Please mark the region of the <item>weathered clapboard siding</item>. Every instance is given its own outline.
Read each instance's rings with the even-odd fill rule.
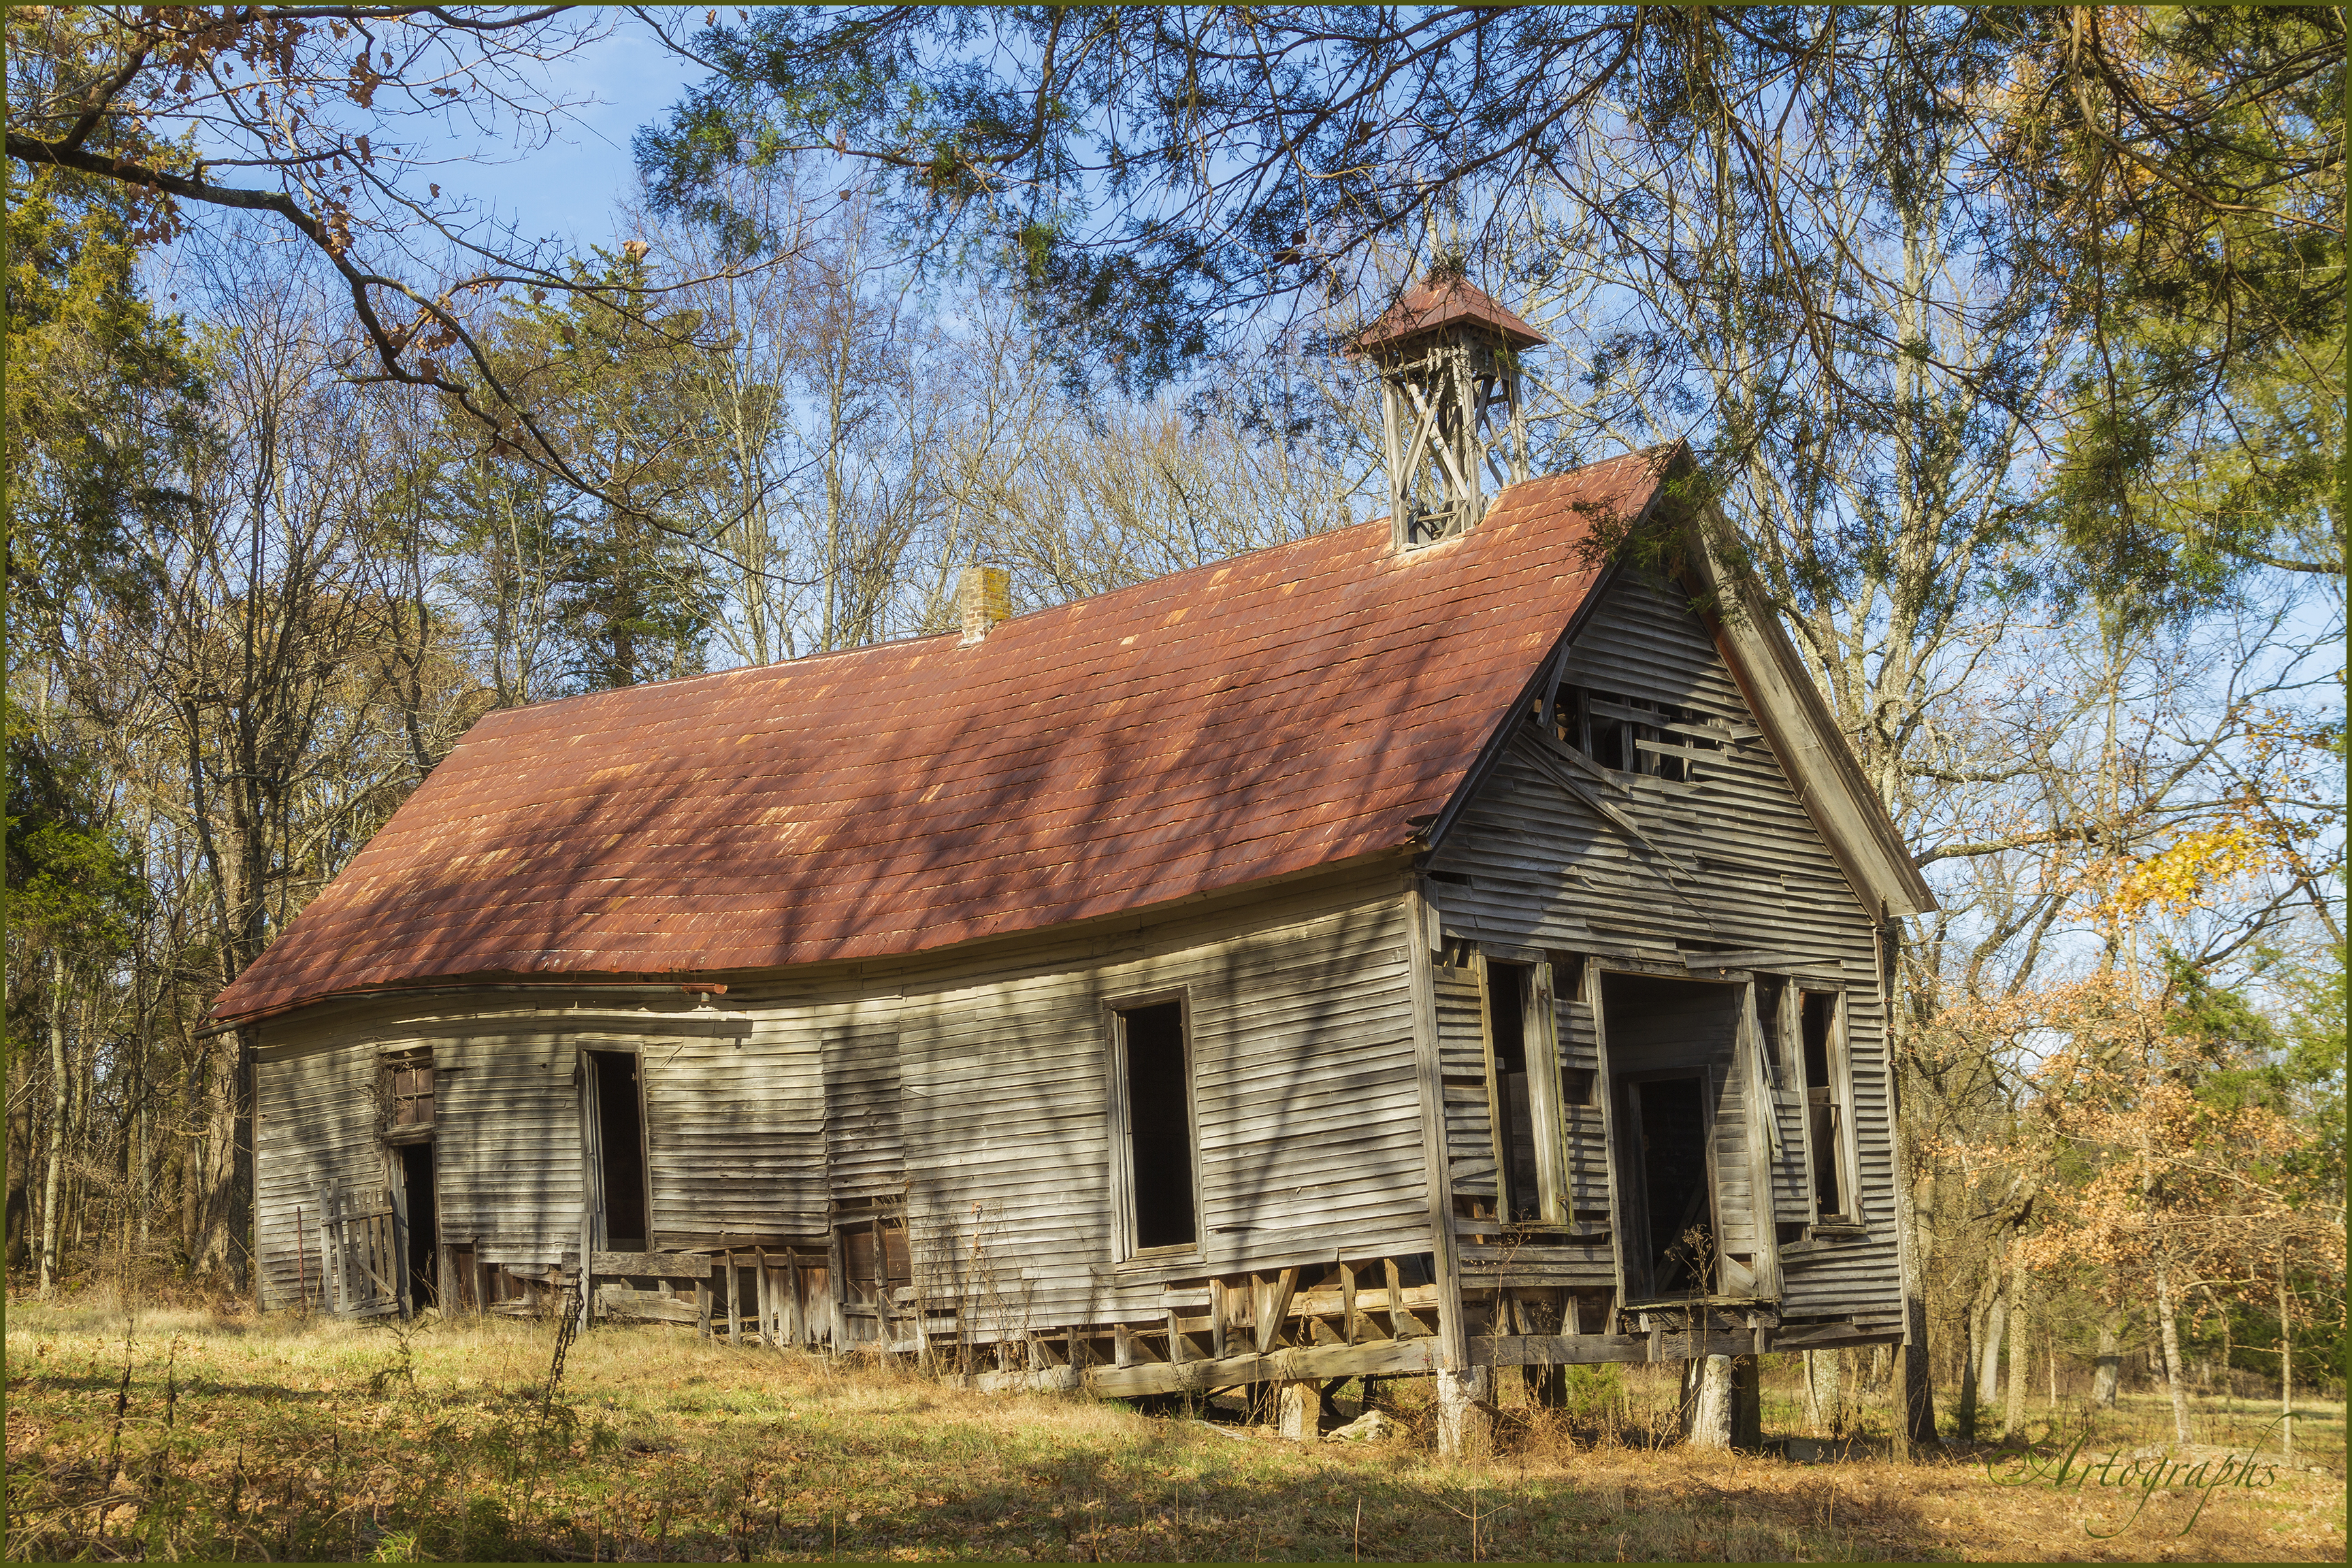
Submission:
[[[906,1176],[900,1115],[901,1074],[898,1031],[887,1024],[867,1022],[825,1027],[821,1032],[824,1088],[827,1183],[835,1204],[897,1203],[904,1197]]]
[[[542,1025],[495,1031],[485,1029],[437,1044],[435,1147],[442,1237],[447,1243],[476,1243],[478,1261],[517,1268],[543,1268],[577,1259],[583,1200],[576,1035]],[[589,1049],[618,1042],[600,1033],[586,1039]]]
[[[1759,1010],[1758,1028],[1770,1030],[1778,1043],[1777,1060],[1770,1060],[1768,1068],[1769,1091],[1780,1144],[1778,1156],[1771,1163],[1772,1202],[1776,1224],[1801,1225],[1810,1221],[1813,1215],[1807,1152],[1801,1037],[1796,1021],[1797,989],[1789,985],[1769,1018]]]
[[[1891,1319],[1900,1314],[1893,1237],[1893,1171],[1874,927],[1766,742],[1744,734],[1751,715],[1712,637],[1677,588],[1622,572],[1580,628],[1562,666],[1568,684],[1693,710],[1722,729],[1722,745],[1699,759],[1694,783],[1620,772],[1610,785],[1566,763],[1559,769],[1636,824],[1640,840],[1609,822],[1531,754],[1540,743],[1517,741],[1501,755],[1429,862],[1428,888],[1449,933],[1474,941],[1701,966],[1708,951],[1785,954],[1808,988],[1843,991],[1865,1239],[1799,1244],[1780,1258],[1787,1314]],[[1811,1220],[1811,1205],[1780,1194],[1771,1205],[1781,1223]],[[1802,1137],[1802,1116],[1783,1113],[1783,1142]],[[1793,1063],[1783,1060],[1783,1080],[1801,1100]],[[1611,1022],[1612,1060],[1622,1064]],[[1563,1038],[1574,1021],[1563,1006]]]
[[[322,1301],[320,1189],[331,1180],[364,1203],[382,1200],[386,1167],[375,1137],[375,1055],[321,1043],[257,1062],[255,1178],[259,1287],[265,1310],[299,1306],[305,1285],[313,1304]]]
[[[782,1028],[762,1016],[709,1024],[702,1031],[646,1041],[640,1054],[655,1247],[707,1246],[724,1239],[821,1237],[826,1222],[824,1086],[818,1040],[814,1031]]]
[[[1612,1218],[1612,1183],[1605,1122],[1594,1087],[1592,1102],[1566,1101],[1565,1115],[1570,1186],[1570,1220],[1572,1227],[1582,1231],[1596,1224],[1605,1226]],[[1556,1004],[1559,1061],[1564,1082],[1573,1081],[1570,1075],[1581,1074],[1585,1084],[1597,1086],[1600,1081],[1598,1051],[1591,1003],[1563,999]]]
[[[1499,1202],[1500,1185],[1483,1028],[1483,999],[1477,973],[1474,970],[1438,965],[1433,973],[1450,1185],[1455,1196]]]
[[[1108,960],[1040,962],[1033,971],[970,982],[905,974],[896,988],[903,1085],[901,1115],[918,1258],[933,1273],[929,1298],[966,1297],[969,1331],[1017,1319],[1028,1329],[1075,1321],[1163,1323],[1168,1280],[1430,1247],[1401,887],[1391,875],[1269,901],[1243,918],[1180,922],[1142,933]],[[1181,992],[1191,1028],[1202,1247],[1192,1255],[1120,1260],[1114,1252],[1107,1008]]]
[[[1858,1161],[1858,1191],[1864,1237],[1822,1241],[1793,1260],[1783,1258],[1788,1285],[1785,1311],[1791,1316],[1853,1317],[1890,1331],[1900,1327],[1902,1312],[1894,1195],[1895,1174],[1891,1113],[1884,1039],[1884,1009],[1877,991],[1849,985],[1845,991],[1847,1047]]]
[[[331,1062],[350,1098],[341,1133],[365,1152],[358,1166],[370,1192],[382,1192],[385,1176],[373,1086],[384,1053],[429,1047],[436,1069],[435,1160],[440,1238],[445,1245],[476,1245],[478,1262],[531,1270],[576,1265],[583,1199],[580,1120],[579,1050],[641,1050],[648,1080],[648,1132],[658,1215],[664,1192],[681,1196],[679,1171],[697,1199],[726,1208],[743,1200],[727,1183],[746,1163],[717,1153],[698,1165],[691,1152],[702,1135],[681,1136],[674,1124],[666,1148],[656,1084],[666,1059],[673,1070],[686,1054],[703,1051],[733,1058],[748,1022],[675,994],[632,1003],[599,997],[592,987],[530,996],[487,989],[423,998],[393,994],[337,1001],[260,1026],[257,1077],[262,1103],[291,1091],[297,1062],[312,1055]],[[265,1250],[275,1245],[277,1225],[267,1223]]]

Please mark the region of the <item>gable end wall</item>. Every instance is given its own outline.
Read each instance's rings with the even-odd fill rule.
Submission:
[[[1725,749],[1693,784],[1622,773],[1622,792],[1570,772],[1638,826],[1650,846],[1638,845],[1512,746],[1482,783],[1427,864],[1428,888],[1449,933],[1482,942],[1674,963],[1715,948],[1801,954],[1829,961],[1802,970],[1811,990],[1833,973],[1844,998],[1864,1238],[1806,1243],[1781,1249],[1784,1318],[1850,1316],[1873,1331],[1899,1330],[1901,1310],[1884,1021],[1874,926],[1763,739]],[[1737,724],[1754,722],[1711,635],[1676,587],[1621,572],[1580,630],[1564,664],[1568,683],[1691,709]],[[1562,1002],[1559,1035],[1570,1066],[1591,1066],[1591,1002]],[[1783,1106],[1783,1127],[1799,1113]]]

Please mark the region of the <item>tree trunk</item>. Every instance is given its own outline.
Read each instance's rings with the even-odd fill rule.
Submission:
[[[1983,1321],[1988,1303],[1980,1300],[1972,1305],[1963,1323],[1963,1342],[1960,1347],[1958,1405],[1956,1413],[1956,1436],[1962,1441],[1975,1441],[1978,1410],[1976,1369],[1979,1346],[1981,1342]]]
[[[43,1196],[42,1234],[38,1289],[43,1298],[54,1295],[58,1276],[61,1226],[60,1196],[68,1118],[70,1079],[68,1068],[64,1018],[64,970],[61,948],[51,947],[49,1013],[50,1121]]]
[[[2022,1436],[2030,1342],[2025,1310],[2026,1278],[2021,1247],[2013,1250],[2009,1295],[2012,1304],[2008,1321],[2008,1337],[2011,1348],[2001,1436],[2006,1442]]]
[[[2094,1402],[2099,1408],[2112,1410],[2116,1407],[2119,1377],[2119,1331],[2124,1315],[2119,1311],[2111,1311],[2101,1322],[2093,1393]]]
[[[203,1095],[204,1053],[199,1049],[183,1051],[180,1070],[179,1135],[176,1162],[180,1214],[180,1263],[192,1269],[197,1258],[200,1230],[199,1196],[202,1186],[203,1136],[200,1111]]]
[[[1843,1431],[1843,1421],[1841,1351],[1832,1349],[1804,1352],[1809,1420],[1819,1434],[1835,1436]]]
[[[31,1170],[35,1163],[36,1121],[30,1094],[14,1101],[6,1112],[5,1266],[11,1272],[30,1261],[33,1255],[30,1229],[34,1215]]]
[[[1690,1447],[1712,1449],[1728,1449],[1733,1440],[1734,1373],[1731,1356],[1716,1356],[1691,1359],[1685,1363],[1682,1405],[1684,1440]]]
[[[2284,1458],[2292,1466],[2294,1455],[2291,1303],[2284,1252],[2281,1250],[2277,1278],[2280,1333],[2282,1424]]]
[[[2168,1271],[2161,1247],[2154,1257],[2154,1271],[2162,1353],[2178,1441],[2184,1445],[2191,1441],[2187,1394],[2183,1376],[2176,1316]]]
[[[250,1207],[249,1071],[242,1041],[242,1029],[212,1038],[205,1109],[207,1157],[204,1163],[205,1183],[201,1205],[203,1226],[195,1260],[198,1270],[234,1285],[241,1283],[247,1249]]]
[[[2010,1304],[2005,1292],[1995,1295],[1988,1308],[1983,1342],[1979,1363],[1977,1400],[1980,1411],[1994,1406],[2000,1396],[2000,1367]]]
[[[1895,1428],[1896,1458],[1907,1460],[1912,1445],[1933,1445],[1937,1436],[1925,1276],[1935,1245],[1935,1191],[1932,1176],[1915,1190],[1911,1171],[1911,1148],[1900,1064],[1907,1060],[1908,1014],[1900,996],[1901,957],[1899,923],[1889,921],[1881,948],[1891,1058],[1898,1067],[1889,1074],[1898,1163],[1895,1184],[1899,1263],[1903,1283],[1906,1334],[1899,1354],[1897,1391],[1901,1407]]]

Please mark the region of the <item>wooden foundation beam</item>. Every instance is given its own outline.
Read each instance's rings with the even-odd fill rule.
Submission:
[[[1424,1338],[1365,1344],[1278,1350],[1266,1354],[1244,1354],[1181,1363],[1150,1363],[1126,1366],[1059,1367],[1031,1373],[968,1374],[949,1380],[956,1384],[992,1392],[1029,1389],[1081,1389],[1102,1396],[1129,1397],[1190,1391],[1201,1392],[1256,1383],[1303,1383],[1327,1379],[1427,1372],[1436,1365],[1434,1339]]]
[[[1472,1340],[1471,1355],[1474,1364],[1502,1367],[1643,1362],[1650,1360],[1650,1337],[1645,1335],[1508,1335]]]

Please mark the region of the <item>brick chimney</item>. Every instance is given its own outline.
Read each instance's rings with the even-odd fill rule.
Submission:
[[[957,597],[962,630],[961,646],[972,646],[984,641],[993,626],[1010,618],[1009,570],[1000,567],[973,564],[961,568]]]

